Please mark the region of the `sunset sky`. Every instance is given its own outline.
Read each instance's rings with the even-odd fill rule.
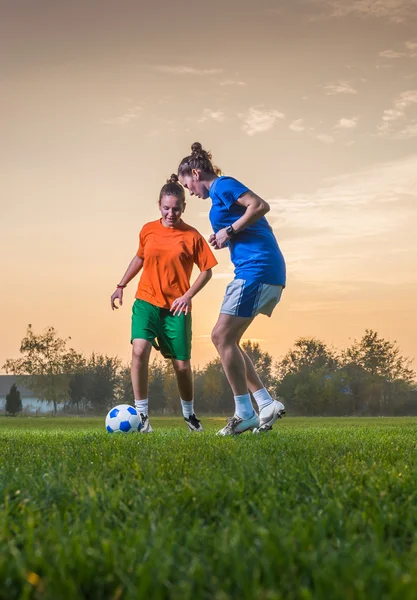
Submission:
[[[287,262],[287,289],[271,319],[259,315],[247,334],[278,359],[299,336],[314,336],[341,349],[372,327],[386,338],[397,341],[404,355],[417,359],[417,0],[213,0],[209,2],[109,0],[2,0],[0,11],[0,98],[1,290],[0,364],[17,356],[28,322],[39,333],[52,324],[61,337],[71,336],[71,346],[88,354],[94,351],[129,359],[131,306],[137,282],[127,287],[123,309],[111,312],[110,296],[137,248],[139,231],[144,223],[158,218],[158,191],[196,140],[212,151],[214,162],[271,203],[270,220]],[[193,363],[202,365],[216,355],[210,339],[227,282],[234,277],[227,249],[216,253],[219,263],[212,281],[194,301]],[[211,232],[208,216],[210,200],[189,199],[184,219],[207,237]]]

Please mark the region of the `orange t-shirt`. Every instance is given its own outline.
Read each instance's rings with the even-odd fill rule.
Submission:
[[[136,298],[146,301],[161,308],[170,309],[173,301],[186,293],[190,287],[190,279],[194,263],[202,272],[215,266],[217,262],[207,242],[197,230],[181,221],[177,227],[171,228],[163,226],[160,219],[144,225],[139,236],[139,245],[137,256],[144,259],[143,270],[137,289]]]

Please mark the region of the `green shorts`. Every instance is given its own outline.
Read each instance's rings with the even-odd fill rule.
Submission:
[[[132,324],[131,341],[134,339],[144,339],[150,341],[155,349],[160,351],[165,358],[174,358],[180,360],[190,360],[191,356],[191,349],[192,327],[191,313],[178,315],[174,316],[169,310],[155,306],[143,300],[136,299],[133,305],[132,312]]]

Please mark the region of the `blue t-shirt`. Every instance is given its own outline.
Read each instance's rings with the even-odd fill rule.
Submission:
[[[228,243],[232,261],[235,267],[235,278],[243,279],[254,282],[285,286],[286,280],[286,270],[285,261],[271,227],[264,216],[257,221],[240,232],[233,238]],[[222,176],[215,179],[210,187],[209,194],[212,201],[212,206],[209,214],[209,218],[214,232],[231,225],[245,213],[246,208],[236,202],[241,195],[249,191],[247,187],[232,177]]]

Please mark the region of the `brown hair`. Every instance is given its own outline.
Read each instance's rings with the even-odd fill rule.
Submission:
[[[159,195],[159,199],[158,203],[160,206],[161,201],[164,196],[172,195],[181,201],[183,206],[185,203],[185,194],[184,189],[180,183],[176,174],[172,174],[167,180],[166,184],[162,187]]]
[[[199,169],[203,172],[213,175],[221,175],[222,172],[220,168],[212,164],[212,154],[203,149],[201,143],[196,142],[191,145],[191,153],[188,157],[183,158],[178,168],[178,175],[190,175],[193,169]]]

